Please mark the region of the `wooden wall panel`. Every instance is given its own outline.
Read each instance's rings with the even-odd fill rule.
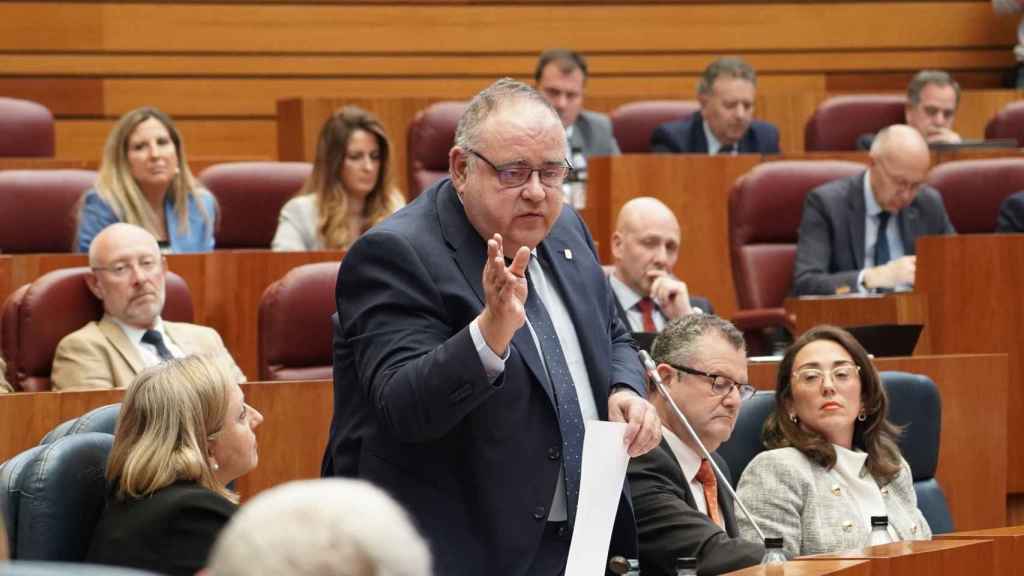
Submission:
[[[189,158],[214,157],[226,161],[232,158],[251,160],[276,158],[276,122],[272,120],[253,120],[211,119],[207,120],[177,120],[176,124],[183,137]],[[115,121],[111,120],[63,120],[56,123],[56,145],[57,157],[64,159],[98,161],[102,154],[103,145]]]
[[[200,9],[188,4],[24,3],[0,4],[0,49],[17,52],[101,50],[123,52],[421,53],[428,46],[431,53],[536,53],[553,45],[569,45],[586,52],[633,51],[735,52],[760,50],[768,46],[778,51],[847,50],[892,46],[920,49],[959,47],[987,48],[1007,42],[1015,33],[1016,21],[996,16],[987,2],[918,2],[763,4],[744,10],[730,4],[639,5],[627,3],[613,5],[479,6],[382,5],[374,6],[335,5],[326,6],[202,4]],[[880,26],[879,22],[914,24]]]
[[[530,79],[538,51],[559,44],[582,50],[590,59],[589,100],[628,97],[692,98],[700,71],[719,53],[742,53],[759,72],[759,95],[787,97],[790,101],[762,101],[760,115],[780,125],[785,152],[802,151],[802,129],[808,104],[828,93],[871,90],[901,90],[914,71],[929,66],[952,70],[966,88],[995,88],[1012,65],[1017,17],[996,15],[984,0],[826,2],[822,0],[783,2],[777,0],[645,2],[618,1],[470,0],[355,0],[343,2],[234,0],[225,3],[56,1],[0,2],[0,94],[37,100],[50,107],[58,118],[58,158],[97,160],[109,122],[135,106],[156,105],[181,120],[191,150],[207,156],[271,157],[278,146],[272,124],[278,99],[320,97],[338,100],[392,98],[465,99],[500,75]]]

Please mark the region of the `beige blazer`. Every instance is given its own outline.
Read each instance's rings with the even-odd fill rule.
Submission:
[[[98,322],[92,322],[63,338],[56,349],[51,376],[53,390],[119,388],[129,386],[136,375],[145,368],[141,357],[136,348],[116,323],[105,316]],[[164,329],[168,337],[186,354],[208,353],[213,354],[221,352],[230,355],[216,331],[207,327],[192,324],[163,321]]]
[[[6,364],[3,358],[0,356],[0,393],[5,393],[14,392],[13,388],[7,381],[5,376],[6,370]]]

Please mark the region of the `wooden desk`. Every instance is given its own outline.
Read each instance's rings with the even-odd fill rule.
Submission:
[[[296,266],[309,263],[328,261],[340,261],[343,252],[276,252],[257,250],[233,250],[196,254],[173,254],[168,256],[168,268],[182,276],[189,285],[194,305],[194,321],[217,330],[236,361],[249,379],[256,379],[258,375],[258,310],[262,294],[268,286]],[[26,255],[0,256],[0,302],[20,286],[30,282],[47,272],[61,268],[87,265],[87,257],[82,254],[36,254]]]
[[[1010,527],[952,533],[936,536],[937,540],[964,540],[989,539],[993,541],[994,549],[994,574],[1006,576],[1024,576],[1024,526],[1010,526]]]
[[[260,459],[259,466],[236,482],[239,493],[246,498],[276,484],[297,479],[319,477],[320,465],[327,439],[333,408],[333,390],[331,380],[283,382],[254,382],[243,385],[246,401],[264,415],[264,422],[256,431]],[[45,434],[62,422],[77,417],[93,408],[122,401],[124,389],[116,390],[26,393],[0,395],[0,421],[6,424],[0,428],[0,463],[20,452],[38,444]]]
[[[1024,439],[1024,388],[1019,380],[1024,371],[1024,351],[1020,348],[1024,338],[1024,306],[1021,299],[1021,288],[1024,284],[1024,235],[964,235],[951,237],[923,237],[917,243],[917,267],[916,290],[928,299],[928,315],[927,328],[931,350],[934,354],[1008,353],[1011,379],[1008,401],[1009,426],[1008,438]],[[1024,493],[1024,443],[1010,442],[1008,456],[1008,476],[1009,492],[1019,494]],[[981,393],[988,393],[987,382],[983,379],[972,378]],[[988,412],[978,412],[974,417],[985,421],[991,416]]]
[[[910,576],[925,575],[932,576],[995,575],[993,557],[994,545],[991,540],[954,540],[944,541],[906,541],[882,545],[851,551],[802,557],[801,559],[810,561],[827,560],[869,560],[871,565],[871,576]]]
[[[837,297],[831,296],[811,296],[795,298],[787,298],[784,303],[787,313],[796,318],[796,331],[799,335],[814,326],[826,323],[844,327],[849,326],[885,324],[903,325],[907,324],[926,325],[928,316],[927,299],[919,293],[901,293],[884,295],[861,295]],[[923,332],[913,353],[918,354],[926,354],[931,352],[927,333]]]
[[[983,529],[1006,524],[1007,469],[1005,456],[1008,442],[1006,402],[1008,375],[1007,356],[1002,354],[980,355],[918,356],[903,358],[881,358],[874,360],[878,370],[898,370],[928,375],[938,386],[943,403],[939,461],[936,477],[944,490],[955,526],[962,530]],[[749,365],[749,380],[758,389],[775,390],[778,363],[755,363]],[[984,393],[979,393],[979,383],[984,383]]]
[[[729,573],[725,576],[774,576],[778,575],[785,576],[872,576],[871,565],[870,561],[864,560],[791,560],[785,564],[784,572],[775,571],[765,566],[753,566]]]

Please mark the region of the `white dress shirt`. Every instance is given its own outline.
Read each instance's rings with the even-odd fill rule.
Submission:
[[[679,464],[697,508],[702,513],[709,516],[704,491],[703,484],[696,479],[703,457],[693,450],[668,428],[663,425],[662,432],[672,452]],[[719,506],[720,518],[724,517]]]

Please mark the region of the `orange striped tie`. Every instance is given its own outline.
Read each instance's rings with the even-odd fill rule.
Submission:
[[[703,490],[708,514],[713,521],[719,526],[724,528],[724,524],[718,504],[717,493],[717,480],[708,460],[703,458],[696,478],[703,486]]]

